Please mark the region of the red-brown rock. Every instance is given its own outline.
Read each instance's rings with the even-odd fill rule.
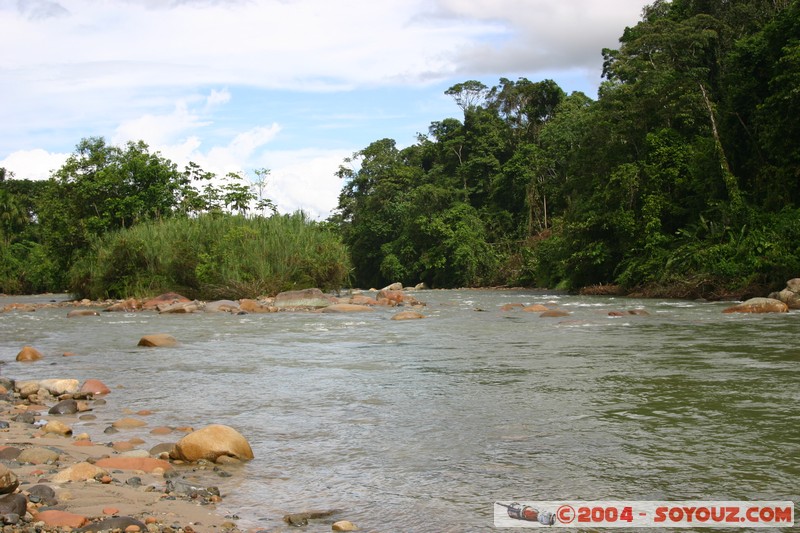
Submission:
[[[536,312],[540,313],[549,311],[550,309],[547,307],[541,304],[532,304],[534,305],[527,306],[523,308],[523,311],[528,312]]]
[[[539,316],[543,318],[553,318],[570,316],[570,313],[565,311],[556,309],[552,309],[541,313]]]
[[[388,290],[384,289],[384,290],[379,291],[376,297],[377,300],[386,299],[397,304],[403,303],[405,299],[404,293],[400,290]]]
[[[46,526],[56,527],[79,528],[86,524],[89,520],[85,516],[58,510],[46,510],[38,513],[37,516],[37,520],[44,522]]]
[[[139,301],[132,298],[113,304],[105,309],[104,312],[132,312],[141,309],[141,305]]]
[[[722,313],[783,313],[788,312],[788,305],[785,303],[779,300],[768,298],[752,298],[742,303],[726,308]]]
[[[20,352],[16,355],[16,361],[28,362],[32,361],[36,361],[42,359],[42,354],[36,349],[30,346],[24,346]]]
[[[142,304],[142,308],[146,310],[153,310],[163,305],[169,305],[177,303],[184,303],[192,301],[186,297],[174,292],[168,292],[155,297],[146,301]]]
[[[409,320],[422,319],[426,317],[422,314],[414,311],[402,311],[393,315],[391,319],[394,320]]]
[[[110,389],[101,381],[96,379],[87,379],[83,384],[80,389],[80,393],[89,393],[97,395],[101,395],[110,393]]]
[[[67,314],[67,318],[71,318],[89,316],[101,316],[98,312],[94,310],[80,309],[76,309],[68,312]]]
[[[173,468],[169,462],[159,459],[148,457],[110,457],[97,460],[95,464],[101,468],[112,470],[114,469],[125,470],[131,470],[147,472],[149,473],[159,469],[166,472]]]
[[[139,341],[138,346],[151,347],[173,347],[178,345],[178,341],[173,336],[166,334],[152,334],[143,336]]]
[[[270,306],[262,304],[255,300],[249,299],[240,299],[239,302],[239,310],[248,313],[255,314],[276,312],[278,310],[277,307]]]

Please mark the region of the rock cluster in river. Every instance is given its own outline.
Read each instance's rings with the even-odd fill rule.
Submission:
[[[40,308],[73,307],[67,314],[67,318],[92,317],[100,316],[100,312],[120,312],[131,313],[143,311],[155,311],[162,314],[179,314],[204,312],[209,313],[256,314],[292,311],[319,312],[362,312],[369,308],[406,306],[417,309],[424,307],[425,303],[418,300],[408,293],[415,290],[424,289],[424,283],[412,288],[403,288],[402,284],[395,283],[377,291],[375,298],[356,291],[345,297],[338,297],[324,293],[317,288],[281,292],[274,297],[244,298],[236,301],[230,300],[220,300],[207,302],[192,300],[174,292],[164,294],[148,299],[131,298],[120,300],[91,301],[87,299],[69,302],[38,304],[9,304],[0,309],[0,312],[33,312]],[[27,347],[20,354],[18,360],[36,360],[42,356],[33,347]]]
[[[800,309],[800,278],[794,278],[786,282],[786,286],[783,290],[769,294],[769,298],[776,299],[786,304],[789,309]]]

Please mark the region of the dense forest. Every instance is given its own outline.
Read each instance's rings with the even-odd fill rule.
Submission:
[[[800,2],[785,0],[659,0],[644,9],[640,23],[623,31],[618,48],[602,50],[603,78],[596,100],[577,92],[567,95],[553,80],[501,79],[493,88],[472,79],[447,89],[460,116],[434,121],[413,145],[401,149],[393,139],[379,139],[344,161],[337,174],[344,182],[335,214],[325,224],[302,220],[325,242],[319,262],[336,261],[329,269],[278,284],[264,283],[264,269],[237,273],[233,284],[217,279],[210,287],[280,287],[308,283],[373,287],[395,281],[439,287],[514,285],[709,298],[766,294],[800,272]],[[200,258],[182,267],[192,280],[161,274],[158,282],[130,278],[131,272],[106,267],[108,282],[89,291],[95,259],[111,246],[123,247],[114,257],[124,262],[132,226],[155,221],[229,217],[279,219],[269,201],[240,175],[230,175],[222,187],[195,164],[182,171],[140,142],[119,149],[96,138],[82,140],[72,158],[47,181],[16,180],[4,171],[0,178],[0,292],[26,292],[66,288],[80,294],[112,294],[176,284],[201,292],[202,278],[227,260],[207,246],[196,251]],[[350,259],[342,258],[331,239],[343,241]],[[230,238],[263,230],[235,230]],[[154,261],[133,253],[143,265]]]
[[[17,180],[3,172],[0,177],[0,293],[33,293],[47,291],[68,291],[79,297],[95,298],[141,296],[176,290],[195,298],[234,298],[251,297],[302,287],[339,288],[348,283],[350,263],[340,238],[326,224],[313,221],[300,212],[290,215],[278,215],[272,202],[263,195],[269,170],[257,169],[255,181],[235,173],[220,178],[191,162],[183,171],[141,142],[120,147],[108,145],[103,138],[84,138],[63,166],[47,181]]]
[[[423,281],[435,287],[515,284],[573,289],[608,284],[629,291],[685,297],[714,297],[762,293],[800,274],[800,89],[800,3],[781,0],[660,0],[645,8],[640,24],[624,30],[618,50],[603,49],[603,81],[596,101],[580,93],[566,94],[554,81],[502,80],[492,88],[472,79],[448,89],[464,116],[433,122],[412,146],[399,150],[392,139],[377,140],[344,163],[339,172],[345,180],[336,220],[350,249],[358,285],[378,285],[395,278],[408,283]]]

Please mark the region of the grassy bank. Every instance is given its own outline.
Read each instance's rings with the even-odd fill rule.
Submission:
[[[189,297],[207,299],[253,297],[297,288],[314,287],[336,289],[346,284],[350,268],[346,249],[337,236],[301,213],[265,218],[250,218],[226,215],[205,215],[195,218],[180,218],[139,224],[129,229],[107,234],[93,242],[89,252],[75,263],[70,271],[70,291],[78,297],[93,298],[144,296],[169,291],[178,291]]]

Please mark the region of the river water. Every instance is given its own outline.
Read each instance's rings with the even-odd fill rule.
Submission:
[[[355,314],[279,313],[266,315],[118,313],[67,319],[65,308],[0,314],[0,372],[15,379],[62,377],[101,380],[113,388],[104,411],[152,409],[149,426],[228,424],[244,434],[257,457],[230,477],[216,481],[224,497],[220,512],[237,515],[239,527],[298,531],[280,521],[285,512],[339,508],[337,519],[349,519],[366,531],[452,532],[492,530],[494,501],[595,500],[800,500],[800,312],[778,315],[722,315],[723,303],[568,296],[528,291],[421,291],[414,296],[427,303],[424,321],[391,321],[392,310]],[[500,310],[504,303],[551,303],[572,313],[568,318],[541,318],[535,313]],[[135,347],[140,336],[151,333],[170,333],[182,342],[178,348],[148,349]],[[34,345],[47,359],[30,365],[13,361],[23,344]],[[103,422],[87,422],[82,429],[104,443]],[[608,312],[645,308],[650,316],[610,317]],[[313,521],[301,531],[330,531],[330,520]],[[79,355],[60,357],[65,350]]]

